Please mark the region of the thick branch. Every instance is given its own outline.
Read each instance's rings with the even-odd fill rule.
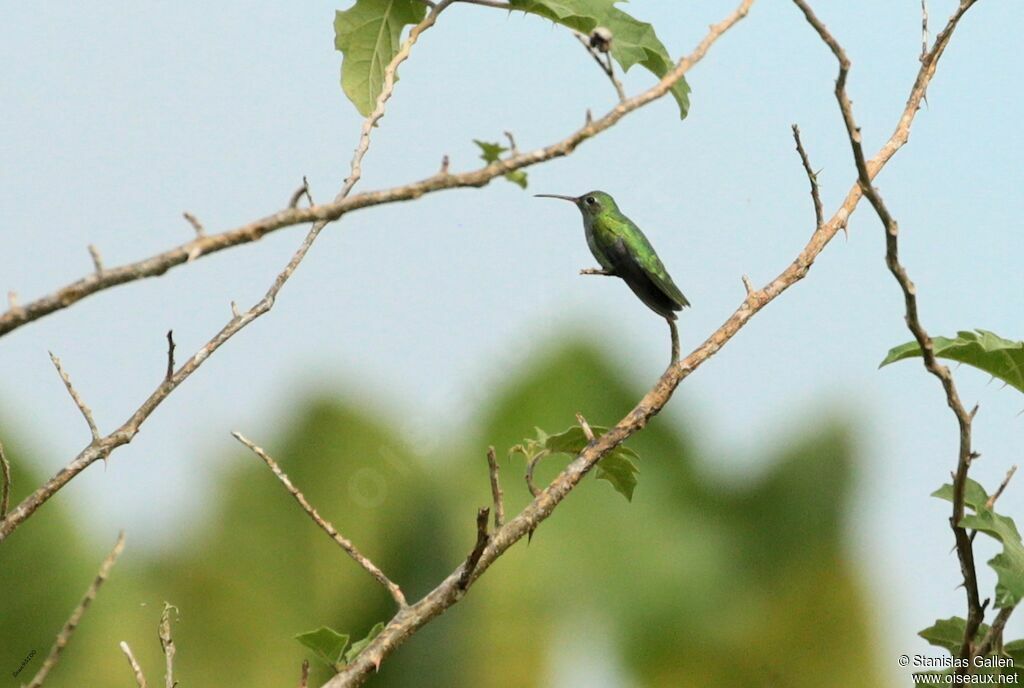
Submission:
[[[352,542],[340,534],[334,526],[320,515],[277,464],[265,451],[238,432],[231,434],[265,463],[300,506],[315,523],[358,564],[385,588],[400,608],[407,606],[405,597],[398,585],[392,582],[373,562],[359,551]]]
[[[761,289],[751,291],[733,314],[699,346],[683,359],[670,366],[632,411],[607,432],[586,447],[523,511],[492,535],[477,564],[469,584],[481,576],[504,552],[543,522],[597,462],[615,447],[640,430],[663,409],[680,383],[719,350],[760,310],[805,276],[816,258],[847,222],[863,194],[858,180],[832,217],[818,227],[793,262],[773,280]],[[358,657],[325,685],[331,688],[361,685],[397,647],[426,624],[462,598],[458,585],[462,571],[461,565],[424,598],[394,616],[385,628]],[[872,178],[905,142],[925,88],[930,81],[942,50],[948,42],[953,29],[949,28],[936,43],[937,54],[922,65],[896,130],[867,165]],[[725,22],[715,25],[699,49],[701,55],[718,36],[745,15],[751,3],[745,2]]]
[[[804,0],[794,0],[811,25],[834,54],[839,64],[839,76],[836,83],[836,95],[847,131],[857,170],[860,189],[868,199],[883,225],[886,237],[886,264],[903,292],[906,324],[922,350],[924,367],[941,382],[948,405],[957,419],[960,435],[957,468],[953,481],[953,503],[950,524],[954,532],[968,604],[968,614],[960,657],[968,660],[976,653],[973,642],[984,616],[984,608],[980,599],[972,543],[967,531],[959,525],[964,517],[966,479],[973,454],[971,447],[971,427],[973,416],[963,405],[948,367],[941,364],[935,356],[932,341],[919,318],[915,286],[899,260],[898,241],[898,224],[872,182],[873,176],[863,151],[861,132],[855,120],[851,103],[845,88],[850,62],[842,47]],[[935,66],[962,15],[974,4],[974,0],[963,0],[936,40],[935,47],[921,57],[922,66],[910,100],[923,98],[928,81],[920,75],[934,73]],[[966,673],[970,667],[957,667],[957,673]],[[906,110],[900,124],[908,115]]]
[[[26,688],[39,688],[46,679],[49,673],[57,663],[63,650],[67,645],[88,608],[97,595],[100,588],[109,576],[110,572],[124,548],[125,537],[123,531],[119,536],[113,549],[103,561],[95,578],[87,590],[84,596],[58,634],[55,641],[42,665]]]

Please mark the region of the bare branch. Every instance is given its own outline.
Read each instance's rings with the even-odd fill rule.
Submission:
[[[755,290],[753,286],[749,277],[744,274],[741,278],[747,295],[749,296],[753,294]]]
[[[613,64],[607,52],[603,53],[604,57],[602,59],[602,53],[595,49],[592,45],[589,37],[577,31],[573,31],[573,35],[584,47],[608,78],[614,87],[620,102],[626,101],[627,97],[622,84],[616,76],[614,70]]]
[[[196,234],[197,238],[203,238],[206,234],[203,226],[196,216],[187,211],[182,214],[184,218],[193,228]]]
[[[694,51],[682,60],[653,87],[618,104],[596,121],[589,114],[585,125],[565,138],[548,146],[497,161],[472,171],[456,174],[443,170],[422,180],[396,187],[348,196],[345,190],[331,203],[304,208],[287,208],[268,216],[222,233],[201,237],[141,261],[106,269],[102,277],[92,274],[65,286],[22,307],[0,314],[0,336],[51,313],[65,308],[88,296],[115,286],[163,274],[175,267],[192,260],[236,246],[253,242],[274,231],[298,224],[333,221],[354,210],[418,198],[426,194],[448,189],[484,186],[494,179],[513,171],[571,154],[579,145],[611,127],[628,114],[664,96],[698,62],[717,39],[747,14],[754,0],[745,0],[725,21],[715,24]],[[408,41],[413,41],[436,20],[437,13],[449,5],[450,1],[438,4],[423,22],[411,31]],[[393,88],[393,81],[386,80],[381,96],[386,100]],[[400,50],[392,64],[403,62],[408,53]],[[369,119],[375,122],[380,118],[375,112]],[[358,170],[349,179],[358,179]]]
[[[167,355],[167,365],[165,377],[165,381],[170,381],[172,378],[174,373],[175,363],[174,353],[176,346],[173,337],[173,330],[168,330],[166,336],[168,344]]]
[[[984,657],[994,651],[1001,652],[1003,643],[1003,632],[1008,621],[1016,607],[1011,606],[1002,608],[997,614],[991,626],[979,645],[975,654],[978,656]]]
[[[8,510],[9,504],[10,492],[12,484],[10,465],[6,457],[2,443],[0,443],[0,519],[4,518]]]
[[[816,227],[820,226],[824,221],[824,212],[816,173],[812,169],[808,156],[802,144],[800,134],[800,130],[797,124],[793,124],[792,127],[793,136],[796,144],[796,148],[800,157],[803,167],[810,183],[812,199],[815,211],[816,223]]]
[[[94,266],[95,271],[97,275],[101,275],[104,270],[101,254],[96,246],[90,243],[87,248]]]
[[[973,415],[963,405],[948,367],[940,364],[935,356],[931,338],[919,320],[915,287],[899,260],[898,243],[898,224],[872,183],[874,174],[863,152],[861,132],[854,118],[851,102],[845,88],[850,62],[842,47],[804,0],[794,0],[818,35],[833,53],[840,65],[835,91],[853,153],[861,192],[868,199],[883,225],[886,237],[886,264],[903,291],[907,325],[921,349],[925,368],[939,380],[944,390],[948,404],[957,419],[960,435],[958,463],[953,482],[953,503],[950,524],[953,530],[967,598],[968,613],[960,657],[968,660],[975,655],[974,639],[984,617],[984,609],[979,594],[972,543],[967,531],[959,525],[964,516],[966,479],[973,454],[971,447],[971,426]],[[900,135],[906,140],[909,123],[920,104],[937,63],[961,17],[973,5],[975,0],[962,0],[957,10],[937,38],[931,51],[922,56],[919,74],[894,138]],[[967,673],[969,666],[955,668],[958,673]]]
[[[176,684],[173,678],[173,661],[176,650],[174,642],[171,634],[170,613],[172,609],[177,613],[177,608],[165,601],[158,629],[158,635],[162,650],[165,656],[165,688],[175,688]]]
[[[39,688],[46,679],[49,673],[57,663],[63,650],[67,645],[88,608],[96,596],[100,588],[109,576],[110,572],[124,548],[125,537],[122,531],[118,537],[114,547],[103,561],[95,578],[87,590],[84,596],[58,634],[55,641],[42,665],[26,688]]]
[[[300,677],[299,688],[307,688],[308,684],[309,672],[309,664],[308,660],[303,660]]]
[[[311,212],[314,223],[284,269],[279,273],[261,300],[243,314],[233,307],[232,319],[169,378],[164,381],[118,429],[103,438],[99,437],[93,426],[94,440],[73,460],[42,486],[27,497],[0,522],[0,543],[74,477],[98,459],[107,457],[116,448],[130,442],[153,411],[211,355],[232,337],[252,322],[271,310],[280,291],[301,263],[324,227],[340,215],[320,217],[315,206],[309,209],[288,209],[283,214]],[[364,121],[358,145],[352,159],[350,172],[334,202],[334,206],[344,202],[361,175],[361,163],[370,146],[370,135],[374,126],[384,116],[384,108],[394,89],[396,69],[406,58],[421,33],[435,23],[438,15],[455,0],[441,0],[425,19],[415,26],[385,70],[384,84],[373,111]],[[203,237],[178,248],[192,255],[215,237]],[[10,313],[0,316],[0,335],[4,332],[4,319]]]
[[[533,476],[535,468],[539,461],[547,455],[546,451],[535,456],[528,462],[525,474],[525,480],[531,495],[535,498],[541,495],[541,490],[537,488],[533,480]]]
[[[504,512],[503,493],[500,485],[499,472],[499,466],[496,458],[494,446],[489,446],[487,453],[487,459],[489,468],[490,480],[494,509],[494,525],[495,529],[500,529],[504,522]]]
[[[52,352],[48,352],[52,362],[71,397],[83,416],[89,428],[94,443],[99,442],[100,438],[99,432],[90,408],[85,403],[73,385],[68,375],[63,368],[60,359],[55,356]]]
[[[596,276],[614,276],[614,272],[601,268],[586,268],[580,270],[579,273],[580,275],[589,276],[591,275]]]
[[[147,682],[140,666],[133,654],[127,642],[123,641],[118,645],[127,658],[133,672],[138,688],[147,688]]]
[[[670,363],[674,364],[679,360],[680,352],[680,344],[677,326],[675,320],[669,319],[665,319],[670,329],[671,353]]]
[[[238,432],[233,432],[232,435],[264,462],[312,520],[326,533],[358,564],[385,588],[400,608],[407,607],[407,602],[399,586],[394,583],[368,558],[359,551],[352,542],[340,534],[334,526],[320,515],[277,464],[265,451]]]
[[[478,563],[490,539],[487,530],[487,525],[489,513],[489,508],[480,508],[477,513],[477,540],[475,545],[462,568],[458,583],[458,587],[461,592],[466,590],[475,571]]]
[[[312,207],[313,201],[309,189],[308,179],[303,175],[303,185],[294,191],[289,200],[288,208],[293,209],[297,207],[299,202],[304,195]]]
[[[589,443],[595,441],[595,435],[591,427],[586,419],[581,413],[577,412],[575,415],[576,419],[584,434]]]
[[[927,0],[921,0],[922,24],[922,41],[921,54],[919,59],[923,62],[926,58],[928,54],[928,39],[929,35],[928,22],[929,21],[927,5]]]
[[[1018,468],[1018,467],[1015,463],[1008,471],[1005,477],[994,494],[990,496],[986,503],[985,507],[989,510],[993,509],[995,503],[1005,490]]]

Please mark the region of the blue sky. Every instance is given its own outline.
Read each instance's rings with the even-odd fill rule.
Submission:
[[[537,199],[500,180],[483,189],[454,191],[352,214],[327,231],[283,293],[274,311],[235,339],[169,400],[107,468],[93,467],[61,494],[101,541],[130,521],[138,543],[170,543],[207,508],[205,478],[220,470],[208,460],[233,446],[230,429],[268,440],[291,418],[289,405],[317,387],[342,392],[401,419],[409,438],[428,439],[472,409],[481,387],[567,329],[594,340],[638,381],[653,380],[665,363],[664,327],[620,284],[575,275],[591,262],[574,209]],[[335,3],[182,2],[6,4],[2,9],[0,143],[1,287],[32,299],[91,270],[86,244],[97,244],[109,266],[144,257],[190,238],[186,209],[216,232],[275,211],[307,174],[316,199],[331,198],[345,176],[361,119],[340,92],[332,25]],[[761,446],[820,421],[819,408],[838,407],[861,428],[862,472],[850,533],[877,602],[885,653],[924,651],[912,634],[936,617],[963,613],[945,505],[926,497],[955,463],[956,429],[937,384],[912,362],[875,370],[886,349],[907,339],[899,291],[883,266],[883,230],[865,204],[803,282],[769,307],[682,387],[667,415],[695,426],[722,458],[708,469],[742,482],[764,469],[749,459]],[[833,92],[834,60],[790,3],[761,1],[691,74],[692,114],[681,124],[668,98],[634,114],[568,158],[530,169],[530,192],[574,193],[606,189],[646,232],[694,306],[679,320],[684,350],[696,345],[742,301],[741,274],[763,284],[787,266],[813,230],[813,211],[788,127],[799,122],[830,214],[855,178]],[[901,224],[903,259],[919,288],[923,322],[936,335],[977,326],[1022,339],[1021,136],[1022,108],[1015,27],[1024,26],[1024,4],[989,0],[971,10],[945,57],[907,145],[876,181]],[[112,290],[0,340],[0,414],[37,447],[48,473],[69,460],[87,440],[87,432],[46,357],[47,348],[59,355],[107,432],[126,418],[162,376],[165,331],[173,326],[181,354],[193,351],[225,322],[231,299],[247,305],[259,298],[301,238],[296,227],[147,282]],[[456,171],[478,166],[473,138],[495,140],[510,129],[524,150],[553,142],[615,103],[611,88],[573,38],[545,21],[458,4],[417,44],[364,165],[363,191],[433,174],[445,153]],[[891,133],[919,64],[920,10],[917,0],[814,3],[854,60],[849,87],[869,151]],[[975,478],[994,486],[1024,447],[1024,399],[970,369],[956,372],[966,403],[978,402]],[[688,52],[733,3],[633,1],[628,10],[653,24],[673,55]],[[931,0],[932,26],[937,30],[956,3]],[[651,76],[637,68],[624,78],[631,93],[650,85]],[[1021,514],[1019,484],[1002,498],[1008,512]]]

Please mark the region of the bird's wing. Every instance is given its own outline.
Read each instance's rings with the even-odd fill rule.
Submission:
[[[643,232],[629,219],[624,217],[624,221],[615,223],[612,231],[623,240],[623,244],[631,259],[644,269],[648,277],[661,292],[681,308],[691,305],[674,282],[663,264]]]

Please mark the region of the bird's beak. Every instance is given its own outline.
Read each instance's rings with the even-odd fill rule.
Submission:
[[[554,198],[564,200],[571,202],[575,204],[578,203],[579,199],[578,197],[574,197],[562,195],[548,194],[535,194],[534,197]]]

